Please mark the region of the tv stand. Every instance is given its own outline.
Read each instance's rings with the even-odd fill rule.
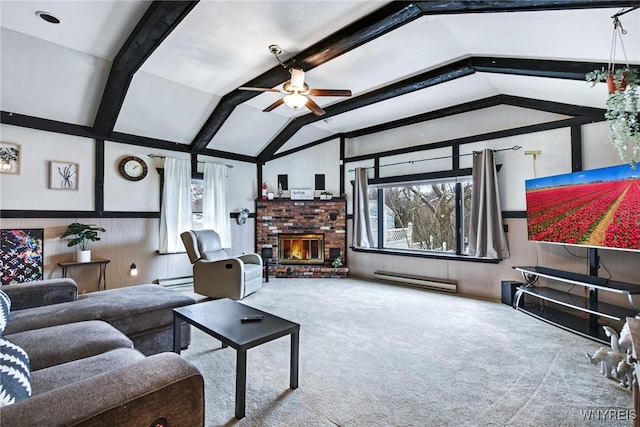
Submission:
[[[581,296],[547,286],[537,287],[526,285],[517,288],[515,298],[515,308],[541,320],[604,344],[610,344],[610,338],[606,336],[601,326],[608,325],[620,330],[627,317],[634,317],[640,313],[633,299],[633,295],[640,295],[640,286],[628,283],[605,279],[597,276],[575,273],[538,266],[532,267],[512,267],[516,270],[552,280],[587,287],[588,293],[585,297]],[[598,290],[626,295],[629,303],[629,308],[619,306],[598,301]]]

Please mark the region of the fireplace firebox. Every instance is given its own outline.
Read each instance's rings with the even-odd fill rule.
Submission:
[[[280,234],[278,238],[278,262],[282,264],[324,264],[324,234]]]

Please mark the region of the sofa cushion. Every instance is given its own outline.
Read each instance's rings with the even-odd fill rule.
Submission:
[[[113,369],[116,369],[140,360],[144,359],[144,356],[137,350],[126,348],[122,348],[113,350],[93,356],[49,367],[32,372],[31,378],[32,390],[32,395],[36,396],[61,387],[78,382]]]
[[[118,348],[133,348],[133,343],[129,338],[104,321],[85,321],[49,327],[7,335],[6,338],[23,348],[29,355],[32,372],[44,368],[95,355]]]
[[[0,338],[0,407],[5,406],[27,399],[31,396],[31,388],[29,358],[26,352],[16,344],[10,342],[3,338]]]
[[[52,326],[88,320],[104,320],[125,334],[130,335],[138,332],[172,324],[173,320],[172,308],[195,303],[194,299],[182,294],[162,287],[158,285],[147,284],[90,293],[82,296],[76,301],[62,303],[12,312],[7,326],[6,333],[14,333]]]
[[[10,313],[11,301],[8,295],[4,291],[0,290],[0,336],[2,336],[7,325],[8,318]]]

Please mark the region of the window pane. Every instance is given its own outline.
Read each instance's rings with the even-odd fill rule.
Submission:
[[[471,215],[472,197],[471,199],[472,187],[472,180],[461,182],[463,203],[462,204],[462,215],[463,221],[461,233],[462,233],[462,238],[463,246],[461,253],[468,253],[468,236],[470,227]]]
[[[384,188],[384,219],[385,233],[383,245],[387,248],[395,248],[418,249],[456,253],[456,225],[455,221],[456,199],[455,189],[457,184],[453,181],[449,182],[418,183],[411,185],[407,184]]]
[[[191,180],[191,201],[192,207],[193,225],[193,229],[198,230],[203,229],[203,196],[204,186],[202,180]]]

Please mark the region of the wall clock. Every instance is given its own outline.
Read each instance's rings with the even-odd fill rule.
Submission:
[[[119,171],[123,178],[132,181],[138,181],[143,179],[147,174],[148,168],[145,162],[140,158],[133,156],[129,156],[122,159],[119,164]]]

